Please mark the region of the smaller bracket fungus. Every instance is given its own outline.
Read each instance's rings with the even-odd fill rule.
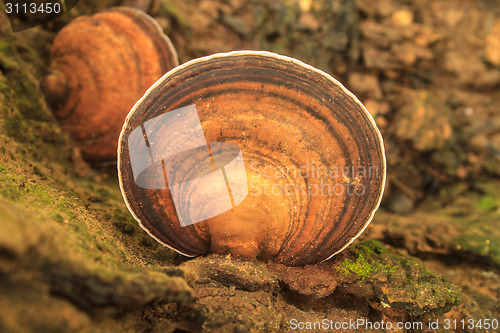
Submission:
[[[90,162],[101,162],[116,161],[117,141],[123,121],[137,99],[157,80],[168,71],[178,65],[176,52],[168,38],[154,19],[141,11],[125,7],[117,7],[92,16],[80,16],[58,33],[51,48],[50,67],[43,85],[47,98],[64,130],[68,133],[82,153],[85,159]]]
[[[236,51],[192,60],[170,71],[154,84],[135,105],[127,116],[120,136],[118,152],[118,169],[121,190],[128,208],[143,228],[159,242],[187,256],[196,256],[208,252],[233,255],[242,258],[276,262],[291,266],[313,264],[328,259],[348,246],[369,224],[381,201],[385,182],[386,164],[382,139],[373,119],[356,97],[329,75],[295,59],[267,52],[251,51]]]

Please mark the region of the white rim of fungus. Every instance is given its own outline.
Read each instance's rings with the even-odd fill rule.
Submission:
[[[127,115],[119,137],[117,155],[117,166],[120,190],[125,203],[129,211],[140,226],[144,230],[153,238],[161,244],[179,253],[188,257],[194,257],[198,256],[187,254],[163,242],[150,232],[132,210],[127,197],[123,188],[122,177],[120,169],[121,165],[120,152],[120,148],[123,136],[130,118],[149,93],[171,77],[176,75],[178,71],[200,62],[203,62],[218,58],[224,58],[237,56],[254,55],[269,57],[292,63],[319,74],[339,87],[360,106],[367,116],[378,137],[382,155],[383,173],[381,184],[382,188],[376,204],[370,215],[365,222],[363,228],[340,249],[321,262],[327,261],[348,247],[356,239],[361,235],[371,222],[380,205],[385,190],[387,167],[384,144],[382,136],[373,118],[366,108],[355,95],[347,89],[336,79],[327,73],[321,70],[294,58],[267,51],[241,50],[222,53],[218,53],[194,59],[187,62],[174,68],[165,74],[153,84],[135,104]],[[168,43],[171,45],[170,39],[162,32],[165,36]],[[162,30],[157,22],[152,22],[158,27]],[[172,45],[176,59],[178,57]],[[143,12],[143,15],[149,16]]]
[[[156,20],[151,16],[145,12],[141,10],[132,7],[120,6],[116,8],[118,8],[121,10],[126,10],[134,12],[141,16],[147,20],[157,29],[159,34],[163,38],[172,54],[174,59],[174,65],[175,67],[179,66],[179,62],[177,53],[169,37],[165,33],[163,29],[159,24],[157,20]],[[108,10],[112,12],[112,9]]]

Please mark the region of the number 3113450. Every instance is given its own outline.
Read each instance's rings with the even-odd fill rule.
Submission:
[[[17,3],[14,4],[10,2],[6,3],[6,13],[9,14],[39,14],[37,13],[44,14],[57,14],[61,12],[61,3],[43,3],[39,4],[35,3],[25,3],[21,4]]]

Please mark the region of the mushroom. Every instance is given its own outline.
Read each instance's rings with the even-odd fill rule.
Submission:
[[[386,176],[386,164],[382,138],[373,119],[358,99],[331,76],[298,60],[268,52],[252,51],[236,51],[195,59],[173,69],[156,82],[135,105],[127,116],[119,139],[118,168],[120,187],[127,206],[142,228],[162,244],[186,256],[195,256],[210,252],[233,255],[242,258],[276,262],[291,266],[313,264],[328,259],[351,244],[369,224],[381,202]]]
[[[170,41],[153,18],[138,10],[125,7],[117,7],[92,16],[80,16],[60,31],[54,40],[50,53],[50,67],[47,75],[44,79],[44,91],[63,129],[68,132],[85,159],[90,162],[116,161],[117,142],[123,120],[137,99],[158,79],[169,70],[178,65],[177,54]]]

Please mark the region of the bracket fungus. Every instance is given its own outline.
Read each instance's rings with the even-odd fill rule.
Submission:
[[[176,52],[168,38],[154,19],[141,11],[125,7],[117,7],[91,16],[81,16],[62,29],[54,39],[50,52],[50,67],[47,75],[44,79],[44,91],[63,129],[68,133],[82,153],[85,159],[91,162],[99,162],[116,161],[117,141],[123,121],[133,105],[155,81],[168,71],[178,65]]]
[[[188,256],[196,256],[208,252],[233,255],[242,258],[277,262],[292,266],[312,264],[328,259],[348,246],[367,227],[380,203],[385,183],[386,163],[382,138],[371,116],[357,98],[329,75],[295,59],[268,52],[254,51],[236,51],[195,59],[175,68],[158,80],[134,106],[126,118],[119,140],[118,169],[121,190],[128,208],[139,223],[153,238],[168,247]]]

